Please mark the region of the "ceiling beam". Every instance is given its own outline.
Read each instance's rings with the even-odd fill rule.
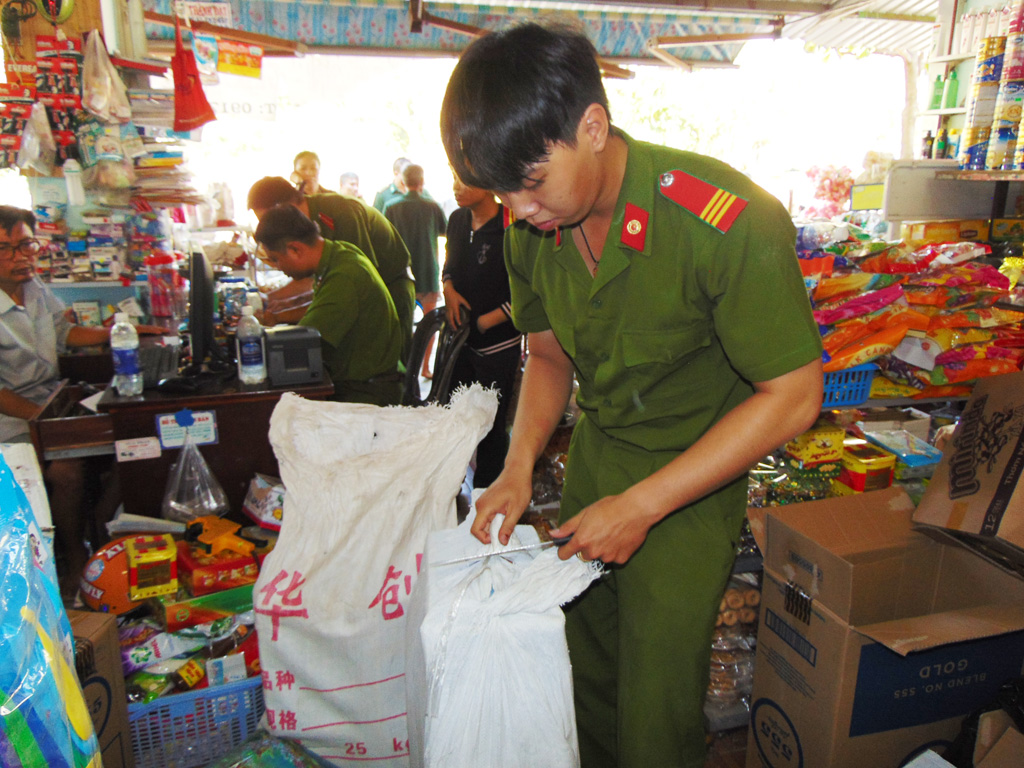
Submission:
[[[261,47],[266,55],[298,55],[306,52],[306,46],[302,43],[231,28],[223,27],[200,21],[191,21],[190,25],[193,32],[210,34],[222,39]],[[174,28],[175,24],[173,16],[146,10],[144,14],[144,21]],[[152,46],[156,41],[150,41],[148,45]]]
[[[707,13],[726,12],[733,12],[751,15],[807,14],[829,12],[836,7],[838,3],[792,0],[587,0],[587,5],[635,6],[641,8],[656,8],[667,13],[674,11],[695,11]]]

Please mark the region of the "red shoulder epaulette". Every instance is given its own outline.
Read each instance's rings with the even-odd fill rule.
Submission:
[[[680,170],[672,170],[661,175],[659,182],[661,192],[668,198],[723,233],[727,232],[735,220],[747,205],[747,200]]]
[[[320,212],[317,217],[321,224],[333,231],[335,227],[333,219],[325,214],[325,213]]]

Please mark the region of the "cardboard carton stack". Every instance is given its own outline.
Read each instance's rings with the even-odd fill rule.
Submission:
[[[918,506],[900,486],[768,509],[750,509],[751,522],[764,556],[764,573],[747,758],[747,768],[809,766],[898,768],[929,747],[940,753],[960,734],[966,716],[991,703],[1004,684],[1020,684],[1024,655],[1024,495],[1017,484],[1024,467],[1024,372],[980,380]],[[992,713],[979,728],[973,765],[1003,768],[1020,765],[1022,734],[1005,719]]]

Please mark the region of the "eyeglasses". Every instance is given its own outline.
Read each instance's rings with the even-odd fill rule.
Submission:
[[[29,257],[37,255],[41,251],[42,247],[41,243],[35,239],[28,239],[15,243],[0,243],[0,260],[13,260],[16,252],[21,255]]]

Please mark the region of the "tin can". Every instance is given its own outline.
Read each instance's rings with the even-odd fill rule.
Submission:
[[[1007,46],[1004,55],[1001,79],[1003,82],[1010,81],[1024,80],[1024,32],[1011,35],[1007,39]]]
[[[1013,168],[1015,151],[1018,138],[1018,128],[996,128],[991,132],[986,151],[985,168],[991,170],[1008,170]]]
[[[977,49],[972,79],[972,83],[991,82],[997,82],[1001,79],[1006,43],[1006,37],[987,37],[982,40]]]
[[[1024,104],[1024,81],[1004,81],[999,84],[994,111],[993,128],[1017,128],[1021,120]]]
[[[958,162],[961,169],[966,170],[984,170],[988,143],[992,129],[988,127],[977,128],[971,127],[963,130],[961,138],[958,156]]]
[[[965,123],[966,127],[992,127],[995,113],[996,101],[999,88],[999,82],[972,83],[968,96]]]

